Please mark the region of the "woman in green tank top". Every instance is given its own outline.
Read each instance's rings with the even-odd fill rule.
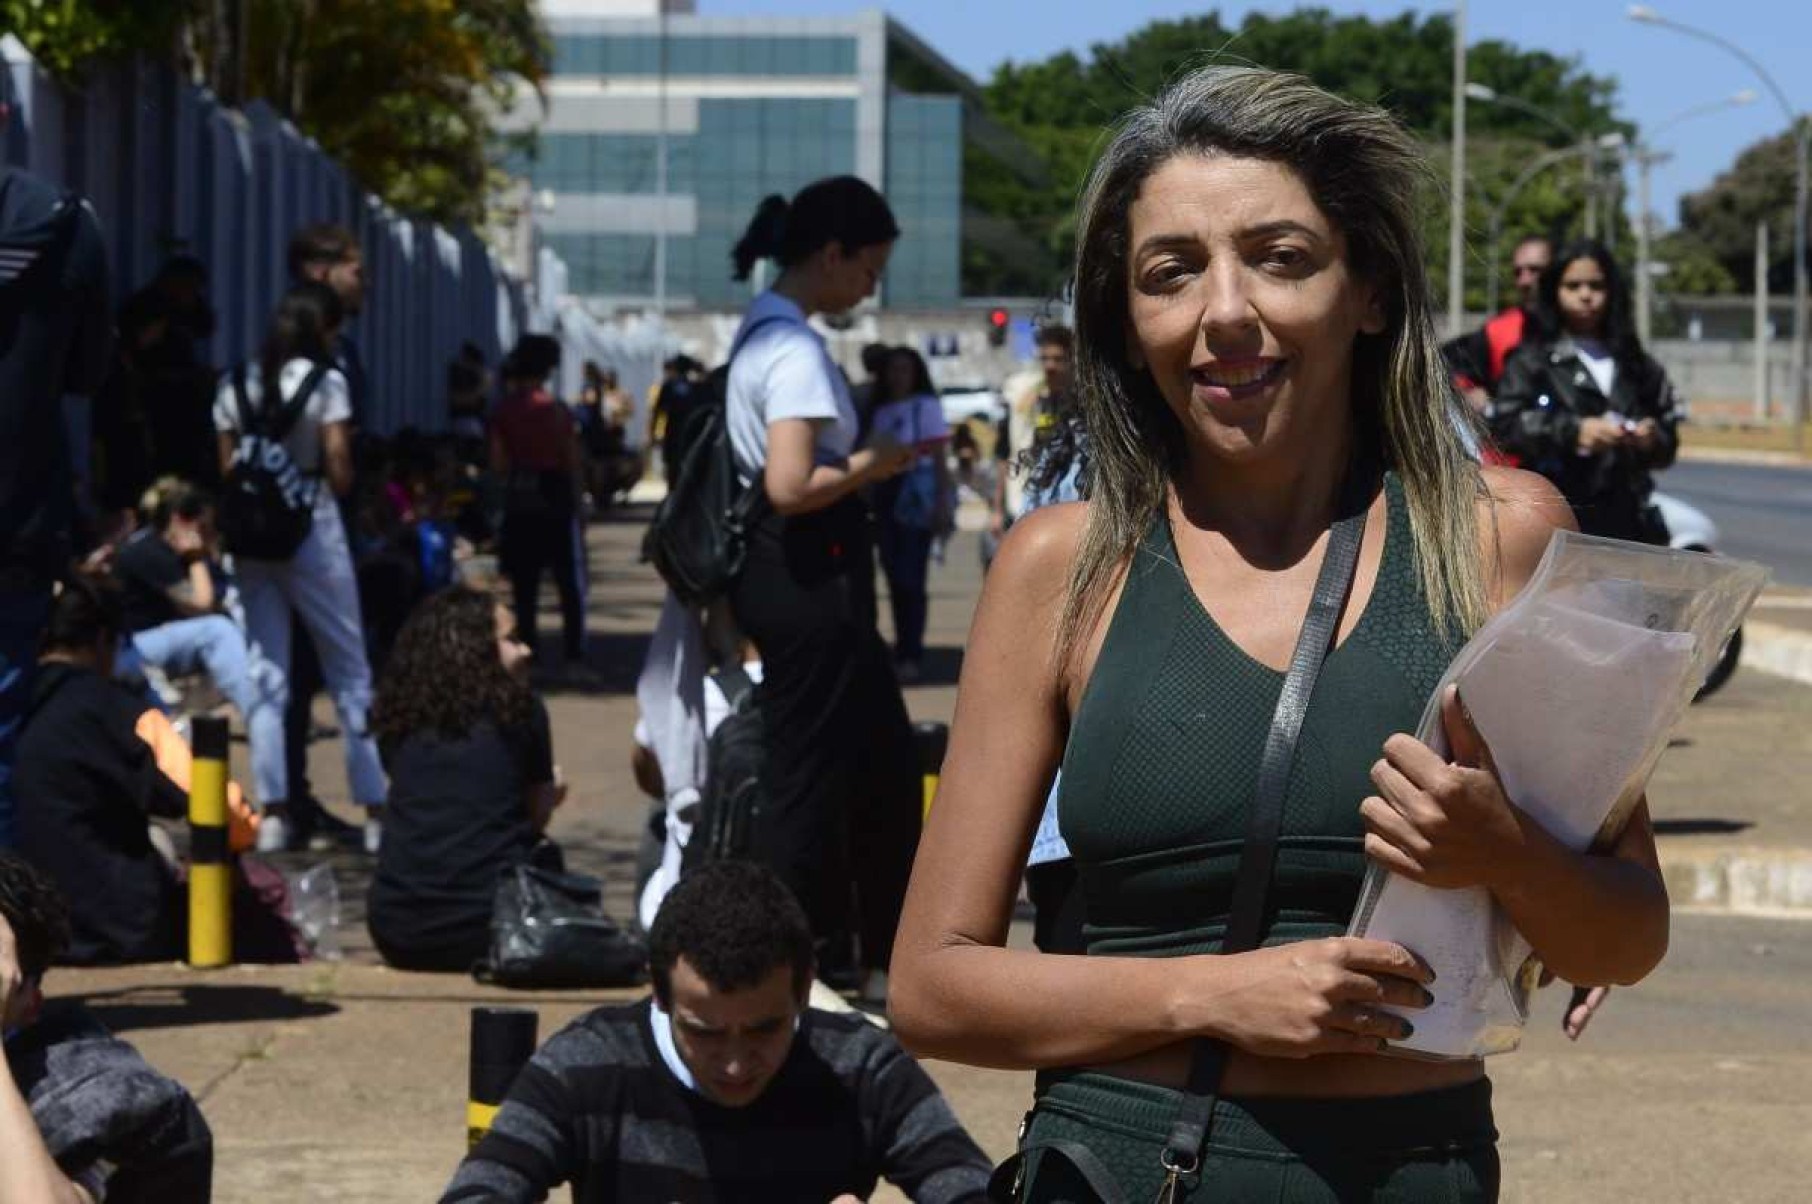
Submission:
[[[1343,936],[1368,859],[1435,887],[1486,886],[1555,974],[1577,984],[1635,983],[1664,955],[1669,919],[1645,805],[1614,848],[1583,856],[1558,845],[1506,798],[1456,697],[1444,701],[1453,762],[1408,735],[1453,651],[1528,581],[1554,529],[1573,526],[1567,503],[1540,477],[1475,464],[1439,358],[1418,235],[1421,150],[1387,114],[1264,69],[1205,68],[1128,117],[1095,167],[1081,205],[1075,289],[1078,382],[1093,457],[1090,501],[1043,509],[1014,527],[990,573],[971,635],[942,785],[921,846],[893,963],[891,1016],[916,1052],[960,1062],[1042,1070],[1017,1200],[1490,1200],[1498,1177],[1489,1087],[1481,1061],[1424,1062],[1384,1053],[1425,1000],[1428,971],[1412,949]],[[1365,514],[1356,577],[1291,761],[1263,944],[1250,952],[1220,952],[1258,761],[1336,516]],[[1083,891],[1088,956],[1047,955],[1004,947],[1026,852],[1061,761],[1060,816]],[[1205,1145],[1192,1173],[1170,1177],[1159,1164],[1198,1040],[1227,1050]]]

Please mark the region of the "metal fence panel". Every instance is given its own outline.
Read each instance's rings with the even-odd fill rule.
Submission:
[[[469,228],[446,229],[396,214],[356,186],[344,169],[261,100],[236,112],[160,64],[139,60],[96,67],[77,88],[65,88],[40,68],[16,38],[0,36],[0,95],[13,105],[13,119],[0,134],[0,159],[82,193],[92,201],[108,240],[117,301],[148,282],[172,254],[192,253],[206,265],[219,322],[207,354],[221,368],[256,354],[267,320],[287,282],[287,243],[293,231],[308,223],[328,221],[349,225],[360,238],[370,279],[366,307],[353,326],[369,375],[368,429],[386,435],[408,426],[435,431],[445,428],[445,366],[464,341],[476,344],[492,364],[524,329],[551,329],[564,265],[544,253],[540,268],[550,275],[540,295],[507,273],[493,252]]]

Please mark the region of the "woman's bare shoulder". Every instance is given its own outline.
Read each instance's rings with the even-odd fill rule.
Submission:
[[[1480,535],[1489,573],[1488,580],[1495,584],[1500,606],[1530,580],[1556,530],[1578,531],[1577,521],[1567,500],[1549,480],[1534,472],[1501,466],[1488,466],[1481,469],[1486,489],[1480,504]]]
[[[998,576],[1041,594],[1052,587],[1060,594],[1067,585],[1071,569],[1081,545],[1088,520],[1089,508],[1087,502],[1069,502],[1042,507],[1014,523],[1003,539],[989,574],[990,582]]]

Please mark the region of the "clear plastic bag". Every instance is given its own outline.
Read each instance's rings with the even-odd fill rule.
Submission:
[[[1637,803],[1677,721],[1767,580],[1768,571],[1755,563],[1562,532],[1555,535],[1532,581],[1507,607],[1485,624],[1454,660],[1424,713],[1417,736],[1440,754],[1447,752],[1439,699],[1456,682],[1468,712],[1490,748],[1508,796],[1570,848],[1603,847],[1616,839]],[[1372,867],[1364,885],[1349,934],[1401,943],[1430,962],[1436,971],[1434,1004],[1413,1014],[1414,1036],[1390,1047],[1395,1054],[1436,1059],[1470,1058],[1513,1050],[1519,1043],[1541,965],[1485,889],[1434,890]]]
[[[339,894],[332,866],[324,863],[311,868],[289,879],[289,898],[292,924],[307,942],[315,958],[323,960],[337,960],[342,956],[337,937],[340,914]]]

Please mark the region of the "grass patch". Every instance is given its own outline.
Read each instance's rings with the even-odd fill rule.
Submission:
[[[1689,423],[1681,428],[1682,447],[1698,449],[1803,454],[1812,448],[1812,422],[1802,427],[1797,444],[1793,427],[1789,424],[1759,425],[1701,425]]]

